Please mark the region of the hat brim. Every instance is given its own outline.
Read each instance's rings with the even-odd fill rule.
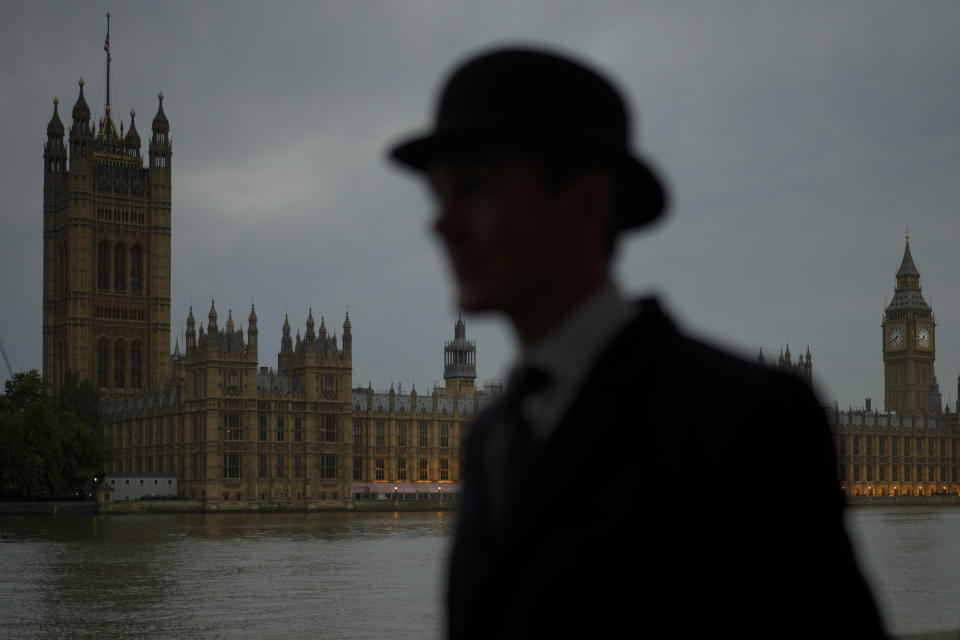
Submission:
[[[631,229],[646,225],[663,217],[667,209],[667,192],[656,172],[648,163],[621,149],[606,149],[594,144],[565,140],[563,144],[565,153],[581,152],[606,157],[617,172],[619,203],[616,219],[617,229]],[[546,147],[555,148],[558,137],[554,134],[547,135],[527,130],[505,131],[500,128],[486,130],[482,129],[454,132],[434,132],[410,138],[395,145],[390,151],[391,159],[407,168],[421,173],[427,171],[431,163],[436,157],[452,150],[465,149],[478,145],[503,144],[509,146],[541,148]]]

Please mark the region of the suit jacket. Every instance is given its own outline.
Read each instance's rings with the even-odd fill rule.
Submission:
[[[833,446],[823,411],[810,388],[797,378],[737,358],[678,333],[654,300],[643,300],[639,317],[622,331],[594,365],[581,390],[550,439],[539,448],[517,490],[519,506],[504,527],[493,526],[482,476],[491,464],[486,444],[504,409],[496,403],[476,418],[464,462],[464,493],[451,557],[448,588],[449,638],[570,637],[595,638],[624,636],[701,637],[722,633],[742,637],[885,637],[882,622],[855,560],[845,528]]]

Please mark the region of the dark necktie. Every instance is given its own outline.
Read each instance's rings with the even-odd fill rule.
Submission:
[[[523,412],[524,403],[533,395],[546,389],[550,383],[550,376],[542,370],[534,367],[524,366],[516,370],[511,377],[504,399],[503,408],[503,424],[506,434],[503,455],[503,477],[500,482],[503,489],[501,497],[504,517],[509,517],[516,506],[519,499],[529,488],[525,486],[535,454],[536,439],[532,431],[533,426],[529,418]]]

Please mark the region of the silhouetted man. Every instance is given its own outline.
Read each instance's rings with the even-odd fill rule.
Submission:
[[[393,148],[392,157],[427,177],[437,205],[434,229],[446,248],[463,310],[504,312],[522,347],[503,399],[477,417],[464,463],[464,494],[450,566],[447,618],[450,638],[667,636],[800,637],[828,636],[883,637],[881,621],[854,559],[844,526],[832,444],[822,410],[808,387],[799,380],[740,360],[680,334],[653,299],[629,302],[611,281],[610,265],[618,234],[660,218],[666,201],[659,179],[629,148],[631,133],[623,100],[610,82],[581,63],[546,51],[511,49],[483,53],[458,67],[442,89],[433,130]]]

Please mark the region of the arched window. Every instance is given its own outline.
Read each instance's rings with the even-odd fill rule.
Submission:
[[[123,340],[116,340],[114,347],[114,388],[121,389],[125,387],[125,345]]]
[[[131,248],[130,263],[130,288],[132,293],[142,293],[143,287],[143,253],[141,245],[137,244]]]
[[[104,290],[109,288],[109,248],[108,244],[105,240],[100,242],[97,248],[97,288]]]
[[[109,347],[107,339],[103,338],[97,342],[96,355],[96,377],[98,386],[104,388],[108,386]]]
[[[116,243],[114,250],[114,287],[115,291],[123,291],[126,287],[126,251],[125,246],[121,243]]]
[[[134,389],[138,389],[142,388],[142,342],[138,340],[131,343],[130,351],[130,387]]]

